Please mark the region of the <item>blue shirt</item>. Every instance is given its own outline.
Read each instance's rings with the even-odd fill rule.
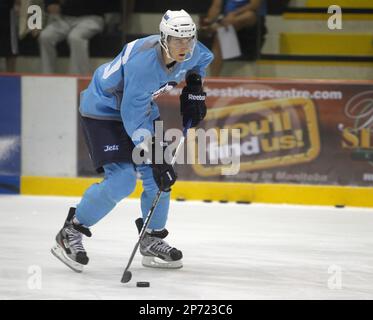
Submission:
[[[224,10],[224,15],[225,15],[233,11],[234,11],[243,6],[250,3],[250,0],[227,0],[225,1]]]
[[[236,10],[245,5],[249,4],[252,1],[248,0],[225,0],[224,7],[224,15],[226,15],[231,12]],[[259,10],[257,11],[261,14],[259,15],[265,15],[266,11],[266,0],[262,0],[262,2]]]
[[[171,89],[183,80],[187,71],[194,70],[203,77],[207,74],[205,70],[213,58],[213,54],[202,43],[197,42],[191,59],[174,65],[170,70],[164,64],[158,35],[154,35],[132,41],[126,45],[117,57],[109,63],[101,65],[95,72],[88,88],[81,93],[80,106],[80,113],[84,116],[97,119],[122,121],[127,134],[132,137],[134,132],[139,129],[145,129],[154,136],[153,121],[160,116],[158,107],[153,101],[158,95]],[[140,144],[140,140],[134,140],[134,144]]]

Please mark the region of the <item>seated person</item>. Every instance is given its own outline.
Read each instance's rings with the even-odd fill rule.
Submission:
[[[76,74],[86,75],[90,74],[89,45],[89,40],[95,35],[103,31],[104,27],[104,21],[103,17],[105,1],[99,0],[81,0],[77,1],[69,0],[45,0],[45,7],[49,15],[47,25],[41,32],[39,39],[39,43],[41,56],[42,70],[45,73],[54,73],[56,68],[56,59],[57,57],[56,44],[66,39],[70,48],[70,72]]]
[[[264,5],[265,0],[213,0],[207,15],[201,22],[201,29],[213,36],[212,46],[212,50],[215,56],[210,68],[210,74],[213,76],[219,76],[222,68],[223,62],[219,40],[216,35],[216,31],[219,27],[231,25],[235,28],[241,47],[242,54],[250,60],[257,60],[261,48],[264,42],[264,36],[266,32],[264,21]],[[223,9],[223,16],[221,19],[221,13]]]

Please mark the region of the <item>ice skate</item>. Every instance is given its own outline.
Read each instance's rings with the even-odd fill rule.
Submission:
[[[183,267],[182,260],[182,252],[175,248],[170,246],[167,242],[163,240],[168,234],[168,230],[164,229],[159,231],[146,232],[143,238],[140,242],[140,252],[143,256],[142,261],[143,266],[149,267],[160,268],[167,268],[174,269]]]
[[[90,230],[82,225],[73,223],[73,219],[75,215],[75,208],[70,208],[68,216],[63,227],[56,236],[56,243],[51,250],[52,254],[69,267],[73,270],[79,273],[83,271],[83,267],[88,264],[89,259],[85,250],[82,243],[82,236],[83,234],[89,237],[91,236]]]

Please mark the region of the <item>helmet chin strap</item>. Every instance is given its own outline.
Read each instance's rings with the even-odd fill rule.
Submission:
[[[163,43],[162,39],[159,40],[161,46],[165,51],[168,58],[174,61],[176,60],[170,56],[172,55],[170,55],[168,47],[166,43]],[[165,41],[167,41],[166,39]]]

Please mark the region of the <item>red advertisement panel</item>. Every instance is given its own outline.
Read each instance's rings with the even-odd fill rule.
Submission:
[[[373,140],[372,135],[373,113],[373,83],[356,82],[306,81],[285,81],[225,79],[210,79],[205,82],[205,87],[208,97],[207,102],[209,110],[205,120],[200,127],[206,130],[213,128],[217,129],[240,130],[240,142],[233,144],[230,138],[211,143],[200,141],[207,145],[206,164],[195,163],[178,167],[180,178],[188,180],[254,182],[263,183],[286,183],[371,186],[373,181]],[[176,88],[167,95],[159,97],[157,102],[166,117],[166,126],[173,127],[181,124],[178,113],[180,88]],[[228,166],[221,163],[226,155],[240,153],[240,171],[233,175],[222,175],[222,169]],[[192,147],[198,149],[199,140],[197,139]],[[198,161],[198,151],[195,157]]]
[[[197,130],[190,132],[184,156],[184,164],[176,165],[180,180],[276,183],[371,186],[373,182],[373,139],[372,135],[373,115],[373,82],[358,82],[279,80],[222,79],[206,79],[204,86],[207,96],[208,114]],[[181,128],[181,121],[179,101],[182,84],[167,93],[159,96],[155,101],[159,106],[165,129]],[[79,156],[80,160],[79,172],[86,175],[94,174],[89,167],[85,150],[80,146]],[[226,174],[239,158],[239,170]],[[83,88],[88,83],[84,82],[79,88]]]

